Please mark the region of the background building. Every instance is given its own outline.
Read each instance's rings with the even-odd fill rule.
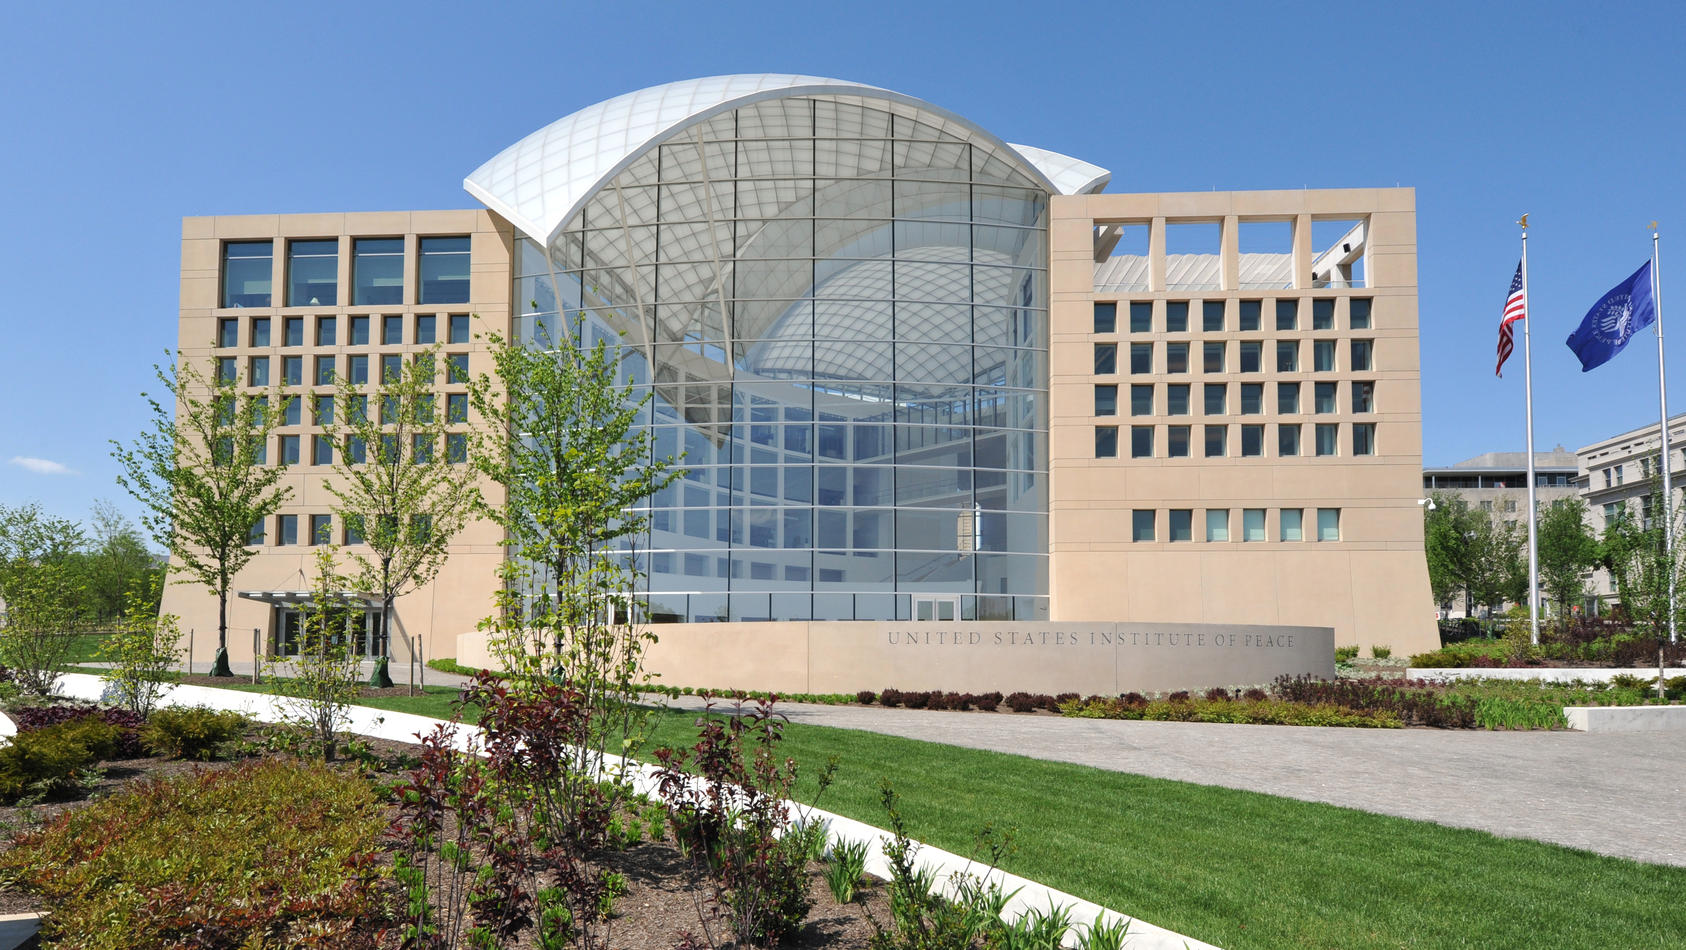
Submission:
[[[684,454],[685,477],[650,501],[651,532],[633,545],[667,661],[691,684],[792,686],[797,668],[848,677],[847,659],[817,659],[840,625],[930,621],[949,624],[1182,623],[1334,628],[1336,640],[1426,649],[1435,643],[1417,504],[1420,451],[1413,193],[1408,189],[1105,196],[1106,170],[1043,149],[1011,145],[941,108],[888,90],[814,77],[753,75],[679,82],[624,95],[563,118],[503,150],[464,182],[487,211],[189,218],[184,222],[181,342],[187,356],[234,359],[253,383],[271,377],[302,395],[326,395],[324,365],[357,379],[434,340],[468,373],[487,368],[472,332],[487,328],[547,346],[576,312],[586,314],[588,340],[620,341],[624,382],[652,395],[649,422],[658,456]],[[238,624],[277,644],[306,580],[310,540],[329,508],[308,410],[286,426],[271,459],[294,466],[295,501],[265,531],[263,551],[241,575]],[[471,525],[436,583],[398,601],[399,622],[435,655],[450,655],[489,607],[499,538],[486,523]],[[214,599],[176,586],[164,605],[197,629],[214,629]]]
[[[1588,506],[1590,523],[1600,537],[1611,522],[1620,517],[1635,517],[1647,528],[1661,515],[1660,423],[1640,427],[1582,447],[1576,452],[1578,491]],[[1677,522],[1686,499],[1686,413],[1669,418],[1670,462],[1674,509]],[[1613,601],[1617,595],[1608,572],[1599,568],[1589,578],[1593,603]]]

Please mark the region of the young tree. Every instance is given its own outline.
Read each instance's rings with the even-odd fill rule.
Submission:
[[[352,534],[370,549],[370,555],[350,554],[356,568],[350,580],[357,589],[380,597],[381,606],[379,662],[369,683],[380,688],[394,685],[388,672],[391,616],[395,597],[429,583],[443,566],[449,545],[475,506],[474,470],[467,464],[466,445],[459,448],[448,441],[445,401],[439,390],[438,347],[418,353],[393,379],[384,378],[371,394],[346,379],[337,379],[339,407],[325,413],[324,428],[336,449],[334,478],[326,485],[337,501],[334,509]]]
[[[1495,612],[1506,602],[1526,601],[1528,576],[1526,549],[1526,529],[1511,522],[1493,518],[1486,512],[1477,510],[1470,513],[1469,564],[1466,585],[1475,602],[1487,606]]]
[[[1448,605],[1459,592],[1467,589],[1467,580],[1471,574],[1471,537],[1474,531],[1473,514],[1462,496],[1454,493],[1435,492],[1430,495],[1430,502],[1424,510],[1424,542],[1432,595],[1437,605]]]
[[[239,372],[222,369],[213,357],[209,375],[185,362],[154,370],[168,397],[167,401],[142,393],[151,408],[152,422],[131,447],[114,441],[112,454],[122,469],[116,481],[148,509],[142,524],[170,554],[169,569],[188,576],[177,583],[200,583],[216,592],[218,599],[218,648],[211,675],[232,676],[227,657],[227,604],[233,578],[258,553],[249,544],[254,527],[276,512],[291,492],[282,482],[285,467],[265,464],[267,445],[290,399],[273,390],[266,394],[239,394]]]
[[[159,614],[161,576],[149,573],[137,579],[127,596],[127,609],[120,629],[108,636],[102,646],[101,655],[113,665],[106,678],[114,685],[118,701],[143,717],[148,716],[165,689],[169,672],[179,660],[181,635],[175,614]]]
[[[94,503],[91,519],[91,543],[85,557],[90,615],[95,622],[104,622],[126,618],[132,607],[128,597],[136,589],[161,592],[162,569],[157,567],[141,533],[110,501],[99,500]],[[151,611],[156,615],[160,604],[154,599]]]
[[[343,591],[348,580],[337,573],[334,545],[319,545],[316,554],[317,573],[311,598],[306,604],[296,659],[272,661],[265,675],[285,700],[278,709],[284,721],[303,730],[328,762],[335,760],[339,735],[349,727],[349,707],[358,697],[359,662],[349,643],[355,621],[363,614],[362,600]]]
[[[670,459],[652,458],[650,433],[639,424],[645,404],[620,382],[621,349],[603,340],[584,346],[586,323],[583,314],[572,321],[568,339],[528,346],[489,334],[496,381],[482,373],[471,386],[471,404],[484,424],[475,454],[476,469],[503,488],[505,502],[487,511],[506,531],[508,553],[500,614],[485,624],[506,650],[506,662],[530,673],[548,672],[592,710],[593,742],[599,750],[613,743],[612,731],[630,728],[626,714],[641,677],[641,655],[650,635],[640,629],[633,596],[635,574],[620,540],[643,530],[646,520],[633,509],[677,476]],[[552,642],[546,660],[533,655],[546,637]]]
[[[25,690],[47,696],[64,666],[85,615],[85,574],[75,557],[84,540],[81,530],[74,522],[45,515],[36,504],[9,508],[0,504],[0,662],[13,669]]]
[[[1557,499],[1540,510],[1537,520],[1537,547],[1540,582],[1546,594],[1556,606],[1556,613],[1560,623],[1567,624],[1571,605],[1584,594],[1586,587],[1582,574],[1597,564],[1599,553],[1598,542],[1586,520],[1586,503],[1577,498]]]
[[[1600,562],[1610,573],[1621,603],[1636,627],[1646,628],[1653,636],[1666,640],[1669,631],[1671,579],[1678,594],[1686,591],[1686,572],[1682,571],[1679,557],[1669,558],[1665,526],[1660,517],[1644,522],[1629,513],[1608,522],[1600,543]],[[1686,542],[1677,513],[1676,523],[1673,527],[1677,556]],[[1660,493],[1653,492],[1649,509],[1661,512]],[[1677,611],[1675,618],[1677,626],[1682,618]]]

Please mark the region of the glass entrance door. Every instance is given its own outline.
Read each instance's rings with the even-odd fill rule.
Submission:
[[[959,596],[953,596],[914,596],[913,601],[913,620],[918,621],[955,621],[959,616]]]

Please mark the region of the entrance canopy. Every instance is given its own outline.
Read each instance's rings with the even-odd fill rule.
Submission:
[[[263,602],[276,606],[291,606],[311,603],[317,598],[317,592],[305,590],[238,591],[239,598]],[[378,598],[360,592],[344,591],[335,591],[328,595],[334,599],[346,604],[357,603],[368,605],[378,605]]]

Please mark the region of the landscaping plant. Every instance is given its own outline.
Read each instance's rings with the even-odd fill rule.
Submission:
[[[102,645],[102,657],[112,665],[105,675],[119,701],[141,717],[148,716],[169,682],[169,674],[179,661],[181,633],[175,615],[158,613],[161,577],[148,573],[127,593],[125,613],[120,628],[109,636]]]
[[[251,720],[239,712],[213,710],[201,707],[170,707],[155,711],[148,719],[142,731],[142,741],[147,749],[154,753],[177,759],[208,760],[219,758],[230,744],[241,738],[251,724]]]
[[[839,841],[833,845],[826,868],[825,877],[830,892],[839,904],[848,904],[854,901],[865,872],[867,845],[865,841],[858,840],[850,842]]]
[[[276,705],[285,722],[305,731],[327,762],[335,759],[339,739],[349,723],[349,709],[360,693],[360,662],[348,641],[353,634],[351,624],[362,616],[362,600],[344,596],[341,581],[334,567],[334,547],[321,544],[316,553],[317,574],[311,600],[307,603],[299,638],[297,655],[289,661],[274,657],[268,664],[268,677],[285,701]],[[282,663],[289,665],[288,676],[280,675]]]

